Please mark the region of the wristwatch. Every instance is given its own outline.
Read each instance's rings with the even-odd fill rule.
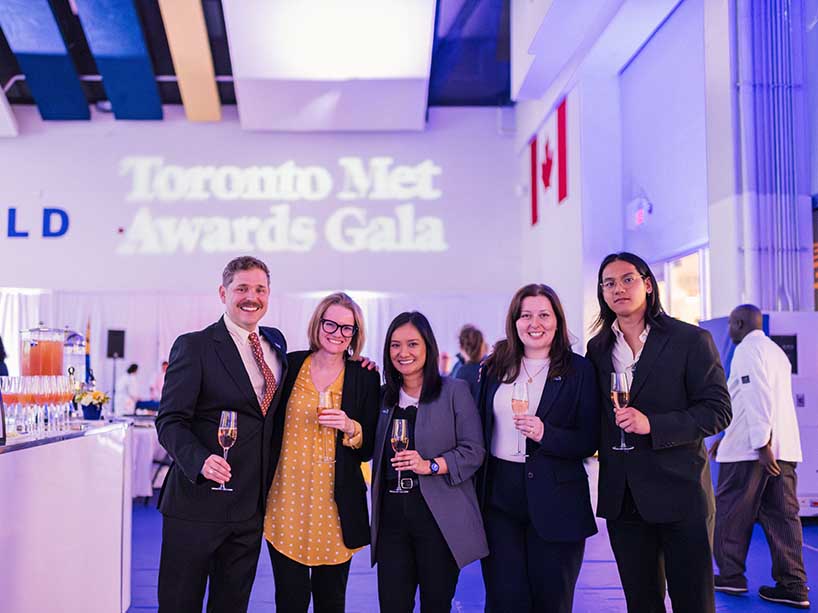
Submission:
[[[430,470],[432,475],[437,475],[439,471],[440,468],[438,463],[433,459],[431,459],[430,461],[429,459],[430,465]]]

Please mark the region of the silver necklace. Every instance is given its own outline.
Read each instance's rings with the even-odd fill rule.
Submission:
[[[549,364],[549,360],[533,375],[530,374],[526,366],[524,357],[521,361],[522,361],[522,365],[525,372],[528,377],[528,383],[531,384],[534,378],[540,374]]]

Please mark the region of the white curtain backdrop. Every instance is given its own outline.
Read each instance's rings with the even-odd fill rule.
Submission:
[[[143,397],[148,397],[148,389],[176,338],[183,333],[204,328],[222,316],[223,306],[215,292],[208,294],[38,291],[0,288],[0,330],[8,355],[7,364],[12,375],[19,374],[19,356],[20,330],[31,328],[42,322],[48,327],[61,328],[65,326],[84,335],[88,321],[91,326],[91,362],[99,387],[110,392],[113,388],[113,360],[106,358],[107,330],[125,330],[125,357],[117,362],[117,376],[123,373],[129,364],[136,363]],[[503,335],[505,313],[512,294],[429,294],[415,295],[349,291],[363,309],[367,336],[364,354],[381,364],[383,357],[384,335],[393,317],[404,310],[419,310],[429,318],[441,349],[453,355],[457,352],[457,334],[462,324],[471,323],[482,329],[490,345]],[[306,349],[306,327],[315,306],[327,292],[271,295],[268,312],[261,324],[278,327],[285,334],[290,350]]]

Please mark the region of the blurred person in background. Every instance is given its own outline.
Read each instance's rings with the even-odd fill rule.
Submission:
[[[755,522],[760,523],[766,535],[772,559],[772,575],[776,582],[776,586],[761,586],[758,593],[763,599],[797,608],[809,608],[807,579],[803,559],[803,537],[797,489],[796,463],[803,461],[798,420],[792,394],[792,366],[785,352],[762,331],[763,317],[759,307],[746,304],[733,309],[729,318],[729,334],[736,347],[732,360],[728,382],[734,417],[723,438],[711,447],[711,455],[720,464],[716,497],[714,556],[721,574],[715,576],[715,590],[731,594],[747,593],[746,559]]]
[[[461,328],[458,339],[460,347],[459,355],[461,362],[452,371],[451,376],[466,381],[473,397],[477,401],[479,390],[478,380],[480,372],[480,364],[486,354],[487,347],[482,333],[475,325],[467,324]]]
[[[156,374],[150,388],[150,399],[156,401],[160,400],[166,372],[168,367],[168,361],[163,361],[159,370]]]
[[[129,366],[124,374],[119,377],[116,383],[114,405],[116,416],[133,415],[139,398],[139,385],[137,375],[138,369],[138,365],[134,363]]]

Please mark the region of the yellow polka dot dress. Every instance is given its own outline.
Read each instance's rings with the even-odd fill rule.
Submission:
[[[281,454],[272,486],[268,495],[264,525],[265,537],[277,551],[295,561],[308,566],[344,564],[359,549],[351,550],[344,545],[339,515],[334,497],[335,464],[319,462],[323,453],[321,433],[317,418],[317,411],[319,394],[312,381],[310,370],[311,355],[300,369],[287,405]],[[330,386],[333,408],[340,408],[344,374],[344,370]],[[354,437],[352,441],[344,440],[345,444],[357,447]]]

